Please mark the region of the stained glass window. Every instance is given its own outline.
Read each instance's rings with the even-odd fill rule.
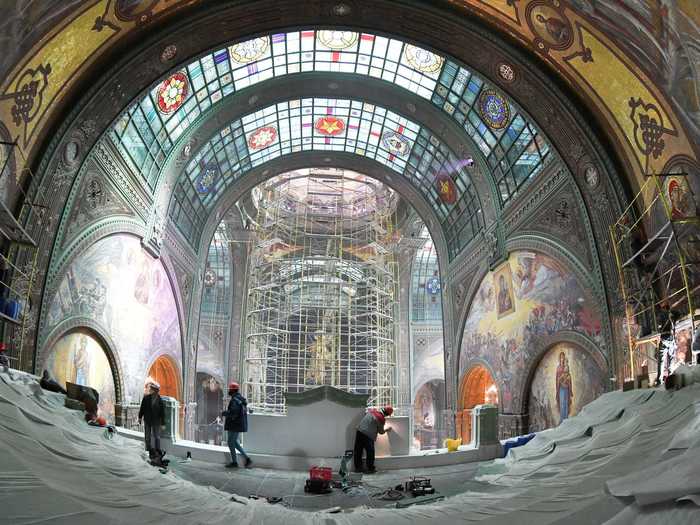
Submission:
[[[169,215],[185,236],[195,243],[216,200],[230,184],[252,168],[284,155],[302,151],[319,150],[348,152],[373,159],[408,178],[433,206],[439,220],[446,228],[450,220],[453,224],[448,230],[458,243],[459,235],[468,236],[467,243],[482,226],[480,203],[466,171],[460,164],[455,154],[429,130],[388,109],[361,101],[344,99],[305,98],[281,102],[244,116],[226,126],[198,151],[185,168],[186,177],[181,177],[175,189]],[[441,201],[435,188],[435,179],[444,173],[456,181],[458,196],[454,206]]]
[[[420,235],[424,242],[417,252],[412,267],[411,290],[411,322],[438,321],[442,320],[441,282],[437,254],[432,240],[425,226]]]
[[[359,32],[335,30],[308,30],[266,35],[218,49],[196,60],[159,82],[145,95],[128,109],[111,130],[112,137],[126,158],[132,162],[151,188],[155,187],[159,171],[175,143],[183,133],[202,113],[228,95],[275,77],[309,71],[321,71],[364,75],[390,82],[434,103],[461,125],[487,159],[493,171],[503,205],[507,203],[525,183],[538,173],[549,156],[549,146],[532,124],[525,119],[513,102],[505,99],[506,108],[493,104],[501,101],[500,95],[474,73],[439,55],[393,38]],[[479,110],[488,107],[492,125],[506,124],[499,129],[489,126],[480,116]],[[495,96],[488,99],[489,104],[480,106],[479,101],[483,90],[495,91]]]
[[[498,188],[501,202],[504,206],[515,196],[518,190],[538,173],[549,158],[550,149],[545,139],[512,103],[471,72],[453,62],[448,60],[443,69],[438,84],[432,98],[433,103],[451,115],[473,139],[487,160]]]

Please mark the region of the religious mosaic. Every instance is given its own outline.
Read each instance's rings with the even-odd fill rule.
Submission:
[[[560,343],[551,348],[544,356],[538,365],[531,383],[529,395],[529,432],[535,432],[557,426],[565,420],[579,413],[583,407],[605,392],[605,375],[596,362],[587,352],[575,345],[564,343]]]
[[[671,209],[671,216],[673,220],[684,219],[690,217],[694,217],[696,213],[696,207],[694,198],[689,186],[686,176],[675,176],[673,177],[667,177],[664,183],[667,201]]]
[[[175,363],[181,363],[180,329],[174,295],[169,280],[161,262],[144,251],[137,237],[119,234],[105,238],[92,245],[75,259],[67,269],[50,304],[47,320],[49,331],[65,319],[76,316],[87,317],[98,323],[114,342],[124,374],[126,402],[137,402],[140,398],[147,372],[146,366],[160,355],[168,355]]]
[[[598,345],[602,345],[601,326],[601,315],[592,298],[582,287],[576,277],[561,263],[543,254],[519,251],[511,253],[507,262],[494,271],[485,276],[472,301],[463,334],[459,369],[461,378],[473,360],[482,360],[488,363],[502,392],[502,402],[505,412],[518,413],[523,401],[520,397],[526,379],[535,359],[542,350],[543,338],[554,336],[562,330],[576,331],[591,337]]]
[[[113,372],[104,349],[98,340],[88,333],[81,331],[70,333],[61,337],[55,344],[50,351],[44,367],[58,383],[65,387],[67,382],[94,388],[99,394],[98,413],[111,422],[114,422],[115,389]]]

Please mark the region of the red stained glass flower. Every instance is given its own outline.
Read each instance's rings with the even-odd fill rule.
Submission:
[[[158,88],[157,93],[157,100],[158,108],[161,113],[168,114],[173,112],[180,108],[187,97],[189,90],[189,86],[187,76],[182,72],[177,72],[164,80]]]

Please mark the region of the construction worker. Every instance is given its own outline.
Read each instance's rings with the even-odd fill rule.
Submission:
[[[367,469],[363,471],[371,475],[376,471],[374,466],[375,456],[375,443],[378,434],[383,434],[392,430],[391,428],[385,428],[386,417],[392,416],[393,409],[390,405],[378,410],[373,408],[368,410],[357,428],[353,455],[354,459],[355,470],[358,472],[363,472],[362,455],[364,450],[366,454]]]
[[[236,450],[245,458],[245,467],[250,468],[252,461],[245,452],[240,443],[240,433],[247,432],[247,400],[240,393],[240,388],[239,384],[235,382],[230,382],[228,391],[230,398],[227,410],[221,414],[225,419],[224,429],[227,433],[228,437],[228,444],[231,456],[231,462],[225,466],[228,468],[238,468]]]
[[[165,404],[163,400],[160,396],[160,385],[155,382],[148,383],[149,394],[143,396],[138,416],[139,425],[144,420],[144,433],[145,447],[149,454],[150,461],[160,462],[164,454],[161,449],[160,434],[161,426],[165,424]]]

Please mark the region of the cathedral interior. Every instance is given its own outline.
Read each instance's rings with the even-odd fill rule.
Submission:
[[[296,523],[600,523],[618,524],[700,523],[700,437],[700,80],[700,4],[695,0],[116,0],[1,0],[0,5],[0,315],[0,480],[1,523]],[[377,436],[377,475],[343,476],[330,494],[304,494],[310,467],[338,467],[362,417],[385,407],[388,433]],[[171,465],[147,465],[141,401],[155,383],[166,406],[163,439]],[[254,468],[227,470],[231,383],[246,402],[248,431],[240,435]],[[436,493],[415,498],[398,486],[414,476],[430,477]],[[84,394],[93,391],[102,426],[86,424]],[[38,387],[42,373],[68,392],[64,395]]]

